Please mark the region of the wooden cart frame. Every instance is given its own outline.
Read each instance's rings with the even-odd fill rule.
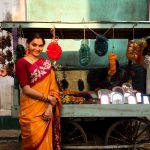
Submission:
[[[61,117],[111,117],[124,117],[113,124],[110,127],[107,132],[105,139],[105,143],[109,145],[89,146],[88,144],[75,146],[65,146],[62,148],[67,149],[113,149],[129,148],[134,149],[136,146],[137,150],[139,148],[148,147],[150,143],[150,136],[149,132],[150,126],[150,122],[144,117],[150,115],[149,107],[150,107],[149,105],[137,104],[110,104],[103,105],[97,104],[67,104],[63,106],[61,114]],[[131,124],[134,128],[134,133],[137,135],[135,137],[135,134],[132,140],[133,142],[129,144],[125,143],[123,140],[124,144],[119,145],[119,140],[118,143],[113,144],[108,141],[110,137],[114,130],[121,126],[123,127],[122,124],[126,124],[126,126],[124,126],[123,130],[126,130],[127,125]],[[140,138],[143,137],[143,135],[145,139],[142,139],[142,141],[139,145]],[[83,139],[84,137],[84,132],[83,134]],[[121,132],[123,131],[119,131],[117,132]],[[120,136],[124,136],[126,135],[122,135]],[[129,136],[132,137],[132,135]],[[147,133],[146,135],[144,134]]]
[[[61,118],[74,118],[78,117],[82,118],[87,117],[122,117],[123,120],[120,120],[114,123],[108,130],[105,141],[107,145],[101,146],[103,145],[97,146],[91,146],[86,143],[87,142],[86,135],[81,127],[75,122],[69,122],[70,126],[71,125],[81,133],[85,142],[85,145],[63,145],[63,149],[114,149],[143,149],[150,145],[150,132],[149,134],[150,129],[149,122],[146,118],[146,116],[150,116],[150,105],[142,104],[112,104],[103,105],[97,104],[64,104],[61,113]],[[80,33],[82,33],[85,28],[93,29],[97,32],[104,33],[109,32],[109,29],[114,28],[116,33],[115,38],[125,39],[125,38],[129,39],[133,39],[133,27],[134,29],[134,38],[142,38],[150,35],[150,21],[128,22],[123,21],[121,22],[1,22],[1,28],[10,32],[12,28],[22,28],[24,32],[24,37],[29,34],[33,31],[41,32],[45,38],[50,38],[50,28],[56,27],[56,34],[63,39],[77,39],[82,38]],[[122,124],[126,127],[133,127],[131,128],[125,128],[128,130],[134,130],[134,140],[131,137],[132,143],[126,140],[124,144],[119,141],[116,144],[114,139],[117,134],[123,139],[126,135],[123,134],[126,132],[121,133],[120,127]],[[14,105],[12,108],[12,116],[17,116],[19,108],[18,97],[18,90],[14,88]],[[87,37],[85,38],[95,39],[95,34],[94,37],[90,30],[87,30]],[[113,137],[113,143],[109,142],[109,138]],[[112,34],[108,34],[108,38],[112,38]],[[136,140],[140,137],[141,142]],[[115,135],[113,134],[115,130]],[[141,137],[142,133],[143,136]]]

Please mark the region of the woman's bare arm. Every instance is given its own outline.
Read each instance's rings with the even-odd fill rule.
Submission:
[[[27,85],[23,87],[22,90],[23,94],[24,94],[34,99],[41,100],[42,101],[49,102],[49,103],[53,105],[51,106],[55,106],[56,102],[57,102],[55,97],[48,95],[48,97],[44,97],[44,94],[36,90],[35,90],[28,85]]]
[[[34,99],[41,100],[42,100],[43,96],[43,93],[39,92],[36,90],[35,90],[28,85],[27,85],[23,87],[22,90],[23,94],[28,96]]]

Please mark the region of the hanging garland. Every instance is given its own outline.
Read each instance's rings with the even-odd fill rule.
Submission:
[[[5,76],[9,76],[14,77],[14,66],[13,57],[13,53],[11,47],[11,38],[10,33],[7,32],[6,38],[4,35],[3,37],[3,31],[1,28],[0,31],[2,36],[0,38],[0,62],[1,66],[0,71],[0,76],[5,77]],[[16,35],[15,33],[16,29],[14,29],[12,33],[14,33]]]
[[[127,49],[126,51],[126,55],[129,60],[133,61],[138,64],[143,64],[144,60],[143,54],[144,56],[144,49],[147,47],[147,43],[145,39],[143,39],[143,38],[136,41],[134,39],[134,30],[135,30],[134,28],[135,24],[133,27],[133,40],[130,40],[128,43]]]
[[[142,64],[144,60],[143,54],[143,50],[147,47],[147,44],[145,40],[143,39],[139,39],[138,41],[130,40],[128,43],[128,45],[126,55],[128,59],[133,61],[137,63],[138,64]]]

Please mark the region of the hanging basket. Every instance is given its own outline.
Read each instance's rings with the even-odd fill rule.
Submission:
[[[95,45],[94,44],[95,48],[95,53],[99,56],[103,56],[107,53],[108,49],[108,42],[107,38],[102,35],[98,35],[96,38]]]
[[[89,64],[91,57],[90,49],[88,45],[86,44],[82,44],[79,51],[79,61],[82,66],[85,66]]]
[[[48,57],[52,60],[56,60],[60,59],[60,58],[62,54],[62,50],[60,46],[58,45],[57,41],[53,41],[48,45],[47,49],[47,53]]]

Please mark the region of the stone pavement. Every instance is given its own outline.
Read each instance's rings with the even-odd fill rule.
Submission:
[[[0,150],[21,150],[21,144],[19,142],[13,141],[6,141],[8,142],[4,141],[6,142],[0,142]]]
[[[0,130],[0,150],[21,150],[21,143],[19,141],[20,130]]]

